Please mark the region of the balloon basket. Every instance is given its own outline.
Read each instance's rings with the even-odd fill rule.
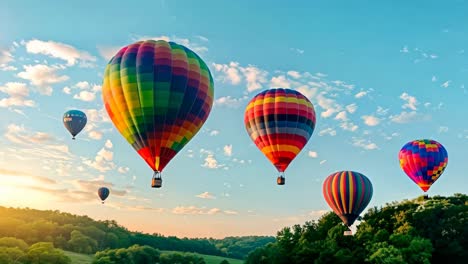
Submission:
[[[284,185],[285,183],[285,178],[283,176],[279,176],[277,179],[277,185]]]
[[[156,171],[153,176],[151,184],[152,189],[153,188],[161,188],[162,186],[162,182],[161,173],[157,171]]]
[[[352,232],[349,228],[345,231],[344,232],[344,236],[353,236]]]

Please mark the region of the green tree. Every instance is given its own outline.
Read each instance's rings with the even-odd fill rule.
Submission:
[[[57,264],[67,264],[71,263],[71,259],[64,254],[61,250],[55,249],[52,243],[48,242],[39,242],[34,244],[28,249],[27,254],[27,260],[28,264],[48,264],[52,263]]]
[[[19,239],[12,237],[3,237],[1,238],[0,239],[0,247],[7,247],[11,248],[12,247],[16,247],[20,249],[21,251],[25,251],[27,250],[29,246],[21,239]]]
[[[75,252],[81,253],[90,254],[96,250],[97,248],[97,241],[83,234],[79,231],[75,230],[71,232],[71,237],[67,244],[69,249]]]

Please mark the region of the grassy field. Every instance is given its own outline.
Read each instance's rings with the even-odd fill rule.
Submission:
[[[88,255],[82,254],[66,251],[64,251],[65,254],[72,259],[72,264],[88,264],[92,263],[93,257],[93,255]]]
[[[192,253],[198,256],[203,257],[206,263],[207,264],[219,264],[222,260],[226,259],[230,264],[241,264],[245,262],[243,260],[235,259],[224,257],[209,255],[200,254],[196,253]],[[174,251],[160,251],[163,253],[175,253],[175,252],[179,253],[183,253],[184,252]]]
[[[72,259],[72,264],[88,264],[92,263],[93,255],[88,255],[82,254],[66,251],[64,251],[66,255]],[[225,259],[231,264],[241,264],[244,262],[241,260],[223,257],[193,253],[204,258],[206,264],[218,264],[224,259]],[[178,251],[161,251],[163,252],[172,253]],[[183,252],[178,252],[181,253]]]

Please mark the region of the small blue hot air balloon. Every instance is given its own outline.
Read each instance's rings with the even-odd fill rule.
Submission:
[[[104,200],[108,197],[110,193],[109,189],[105,187],[102,187],[98,189],[98,194],[102,201],[102,204],[104,204]]]
[[[63,121],[64,125],[66,128],[71,134],[73,136],[72,139],[75,140],[75,136],[84,128],[87,122],[87,118],[85,114],[81,111],[77,110],[68,110],[63,116]]]

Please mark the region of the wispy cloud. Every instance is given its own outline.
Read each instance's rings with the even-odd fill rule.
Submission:
[[[397,123],[409,123],[417,121],[427,121],[431,119],[432,118],[428,115],[426,115],[420,114],[415,111],[408,112],[404,111],[399,114],[390,116],[391,121]]]
[[[407,93],[405,92],[400,95],[400,99],[401,99],[407,102],[401,107],[404,109],[408,108],[412,110],[417,110],[417,106],[418,104],[417,99],[413,96],[411,96]]]
[[[229,157],[232,156],[232,144],[228,145],[226,145],[223,147],[224,155]]]
[[[26,47],[27,53],[37,54],[41,54],[66,61],[68,66],[74,65],[78,62],[84,63],[86,66],[90,62],[95,62],[97,57],[91,56],[88,52],[79,50],[74,47],[70,45],[58,42],[50,41],[44,41],[33,39],[33,40],[22,42]]]
[[[361,117],[364,121],[365,124],[369,126],[376,126],[380,123],[380,119],[377,117],[370,115],[365,115]]]
[[[210,208],[191,206],[180,206],[173,208],[172,212],[173,214],[186,215],[212,215],[221,214],[230,215],[237,214],[237,212],[236,211],[228,210],[222,210],[218,208]]]
[[[237,108],[241,106],[248,98],[247,96],[244,96],[240,98],[234,98],[230,96],[223,96],[225,97],[221,97],[215,100],[214,105],[217,106],[225,106],[231,108]]]
[[[196,197],[204,199],[215,199],[216,197],[212,194],[208,192],[203,192],[203,193],[196,195]]]
[[[23,106],[30,107],[34,107],[36,103],[32,100],[26,98],[29,96],[29,89],[25,83],[15,82],[7,82],[4,86],[0,86],[0,92],[7,94],[10,97],[0,99],[0,107]]]
[[[87,158],[83,158],[83,162],[84,164],[101,172],[105,172],[113,169],[117,166],[113,163],[113,161],[112,142],[109,140],[107,140],[104,146],[97,154],[93,160]]]
[[[378,149],[378,148],[377,144],[374,143],[369,140],[357,138],[353,137],[352,140],[354,146],[362,148],[366,150],[373,150]]]
[[[24,71],[17,74],[17,76],[23,79],[29,80],[31,84],[39,88],[38,89],[39,93],[46,95],[51,95],[53,91],[51,85],[65,81],[69,79],[69,77],[65,75],[58,75],[57,71],[63,68],[56,66],[50,66],[42,64],[37,64],[35,65],[24,65],[23,67]]]
[[[247,85],[247,91],[251,92],[262,88],[267,81],[268,72],[265,71],[253,65],[249,65],[245,67],[240,66],[239,62],[231,62],[228,64],[219,64],[213,63],[215,71],[219,72],[218,76],[219,80],[225,83],[229,83],[233,85],[237,85],[244,81]]]

